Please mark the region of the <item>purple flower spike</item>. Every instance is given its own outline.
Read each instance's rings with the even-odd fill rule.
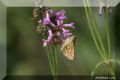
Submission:
[[[46,11],[46,16],[43,21],[43,24],[46,25],[50,24],[50,19],[48,11]]]
[[[74,28],[74,23],[69,23],[71,24],[64,24],[63,26],[65,27],[69,27]]]
[[[49,45],[56,44],[62,44],[64,41],[65,40],[70,36],[73,34],[71,33],[70,32],[69,28],[74,28],[74,23],[66,24],[64,24],[64,20],[66,19],[65,12],[64,10],[59,11],[55,11],[50,9],[45,9],[45,11],[43,17],[43,18],[36,22],[40,23],[37,25],[39,26],[38,29],[40,28],[41,29],[45,27],[45,29],[43,29],[44,35],[48,36],[46,38],[48,39],[42,39],[43,46],[45,47]],[[40,26],[41,25],[43,26]]]
[[[66,19],[66,16],[64,15],[65,13],[65,11],[63,10],[56,13],[56,15],[58,20],[62,20]]]

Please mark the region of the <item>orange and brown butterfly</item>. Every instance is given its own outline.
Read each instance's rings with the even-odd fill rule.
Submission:
[[[72,37],[68,37],[64,42],[60,50],[62,51],[63,55],[67,57],[69,60],[73,60],[74,58],[75,49],[74,40],[75,36],[70,36]]]

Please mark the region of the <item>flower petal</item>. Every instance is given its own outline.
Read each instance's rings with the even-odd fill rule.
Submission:
[[[63,24],[64,27],[69,27],[74,28],[74,23],[69,23],[71,24]]]
[[[67,36],[70,31],[63,28],[62,31],[63,29],[63,36],[66,37],[67,37]]]
[[[61,26],[63,24],[63,20],[56,20],[57,22],[57,26]]]
[[[103,6],[103,2],[100,1],[100,3],[99,12],[98,10],[100,17],[102,14]]]
[[[47,40],[49,43],[52,39],[53,35],[51,30],[48,30],[48,35],[49,35]]]
[[[47,11],[51,14],[55,13],[54,12],[54,10],[50,9]]]
[[[48,44],[47,40],[43,40],[43,45],[45,48]]]
[[[65,11],[63,10],[58,12],[57,11],[56,16],[58,20],[63,20],[67,18],[64,14],[65,14]]]
[[[51,21],[50,20],[49,14],[46,10],[46,16],[43,21],[44,26],[45,25],[50,24]]]

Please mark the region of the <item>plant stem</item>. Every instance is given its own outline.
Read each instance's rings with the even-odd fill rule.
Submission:
[[[58,74],[57,69],[57,54],[55,48],[56,50],[56,45],[53,45],[53,55],[54,63],[53,61],[55,70],[53,71],[55,71],[55,75],[57,75]]]
[[[49,47],[48,45],[46,52],[47,50],[47,54],[50,66],[52,74],[55,80],[54,74],[55,76],[55,74],[52,61],[51,59],[52,59],[51,55],[50,51],[51,52]]]
[[[96,69],[101,66],[104,62],[105,61],[102,61],[100,62],[94,67],[92,73],[91,71],[91,76],[94,76]]]
[[[92,36],[92,37],[97,48],[100,54],[104,60],[105,60],[105,59],[104,55],[103,55],[99,45],[95,37],[95,35],[92,29],[92,25],[90,21],[89,14],[87,7],[86,8],[85,6],[85,10],[87,18],[89,26]],[[86,2],[84,2],[84,5],[86,6]]]
[[[85,7],[85,10],[88,22],[92,36],[95,44],[100,54],[104,61],[107,66],[107,68],[111,74],[112,75],[114,76],[115,74],[111,64],[110,63],[111,50],[110,49],[110,41],[108,28],[107,17],[107,13],[105,16],[106,20],[105,18],[106,22],[105,20],[106,31],[108,46],[108,54],[109,52],[108,56],[107,53],[103,43],[102,37],[100,32],[99,27],[95,18],[93,15],[91,8],[89,8]],[[89,2],[89,0],[85,0],[84,5],[87,6],[85,5],[90,5]],[[103,63],[102,61],[101,63],[97,65],[97,67]],[[94,31],[95,33],[96,31],[96,36],[95,35]],[[97,38],[95,37],[97,36]],[[97,41],[98,38],[98,42]],[[99,44],[97,43],[99,42]],[[109,60],[108,58],[109,56]]]
[[[108,48],[109,60],[111,59],[111,49],[110,45],[111,47],[110,43],[110,39],[108,26],[108,20],[107,9],[105,9],[105,15],[104,16],[105,22],[106,34],[107,38]]]
[[[58,57],[57,59],[58,54],[57,56],[58,52],[57,49],[57,45],[55,45],[55,52],[56,50],[55,56],[56,68],[56,75],[58,75],[58,59],[57,61]]]
[[[102,53],[106,58],[107,56],[106,51],[104,46],[104,42],[103,44],[101,33],[99,27],[95,18],[92,12],[91,8],[88,8],[89,14],[89,16],[91,16],[90,20],[91,18],[91,24],[93,24],[92,27],[93,25],[93,29],[96,29],[94,31],[96,32],[97,38],[101,48],[102,52]],[[91,5],[90,4],[89,0],[86,1],[87,5]]]
[[[111,49],[110,45],[111,47],[110,43],[110,39],[108,26],[108,19],[107,8],[105,8],[105,15],[104,16],[105,22],[106,34],[108,47],[108,59],[109,63],[106,65],[108,65],[108,69],[113,76],[115,75],[114,71],[110,62],[111,58]]]

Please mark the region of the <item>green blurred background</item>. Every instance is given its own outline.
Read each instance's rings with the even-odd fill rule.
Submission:
[[[48,61],[47,55],[45,49],[42,45],[40,39],[41,41],[41,35],[36,32],[36,27],[32,19],[32,14],[33,8],[31,7],[8,7],[7,10],[7,58],[8,64],[7,62],[8,75],[51,75],[50,67]],[[74,33],[77,37],[75,47],[75,57],[73,61],[70,61],[63,56],[62,53],[58,53],[58,69],[59,75],[90,75],[92,70],[98,62],[100,62],[102,59],[95,46],[92,38],[91,35],[86,17],[84,8],[77,7],[59,8],[55,8],[55,7],[52,9],[59,10],[64,10],[66,11],[66,15],[68,18],[69,19],[65,22],[74,22],[76,27],[74,31],[73,30]],[[119,53],[120,45],[120,13],[119,8],[120,10],[120,5],[115,8],[112,8],[113,10],[112,14],[109,16],[110,21],[110,25],[109,30],[110,28],[110,33],[112,48],[112,52],[114,57],[116,58],[115,55],[120,55]],[[104,40],[105,40],[104,34],[105,35],[104,27],[102,27],[104,22],[103,17],[98,15],[98,8],[92,8],[95,16],[98,22],[101,27],[100,27]],[[105,66],[101,66],[97,71],[96,73],[99,74],[103,74],[107,73]]]

